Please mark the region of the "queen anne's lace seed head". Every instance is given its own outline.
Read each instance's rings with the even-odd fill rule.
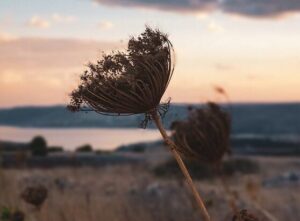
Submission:
[[[170,81],[174,68],[172,56],[173,48],[169,40],[167,35],[157,30],[146,27],[146,30],[140,36],[131,38],[128,43],[128,47],[125,52],[118,52],[110,54],[106,54],[99,60],[95,63],[90,63],[87,70],[81,76],[81,84],[71,94],[71,100],[68,108],[73,111],[77,111],[82,110],[88,107],[101,114],[116,115],[127,115],[144,113],[148,113],[154,110],[159,110],[161,99]]]

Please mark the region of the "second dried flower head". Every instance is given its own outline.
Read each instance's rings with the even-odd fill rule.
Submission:
[[[173,131],[174,140],[177,145],[177,151],[181,153],[183,156],[197,160],[207,162],[211,164],[218,165],[221,161],[225,153],[230,151],[230,139],[231,121],[229,113],[225,111],[218,105],[214,103],[210,102],[205,106],[200,108],[190,109],[188,119],[184,121],[174,121],[171,127]]]

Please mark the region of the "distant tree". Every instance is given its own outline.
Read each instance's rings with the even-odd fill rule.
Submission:
[[[92,146],[88,144],[84,145],[83,145],[77,148],[76,147],[76,152],[92,152],[93,150]]]
[[[47,149],[47,143],[44,137],[40,136],[37,136],[33,138],[29,145],[32,155],[37,156],[46,156],[48,152]]]

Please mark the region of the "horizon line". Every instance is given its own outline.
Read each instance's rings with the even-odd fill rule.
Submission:
[[[214,102],[222,105],[228,105],[226,104],[235,105],[281,105],[296,104],[300,104],[300,101],[238,101],[236,102]],[[24,105],[6,106],[0,107],[0,110],[5,110],[23,108],[42,108],[59,107],[68,106],[65,104],[36,104],[38,105],[32,104],[28,104],[30,105]],[[170,105],[174,104],[175,105],[195,105],[204,104],[209,102],[213,102],[215,101],[209,101],[205,102],[171,102]]]

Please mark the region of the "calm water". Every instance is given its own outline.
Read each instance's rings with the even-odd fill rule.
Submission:
[[[6,141],[25,142],[29,142],[34,136],[38,135],[42,135],[46,139],[49,146],[62,146],[68,150],[72,150],[81,145],[86,144],[90,144],[96,149],[113,149],[121,145],[126,144],[145,141],[153,141],[157,140],[161,138],[158,130],[145,129],[122,129],[100,128],[94,129],[80,128],[76,129],[48,128],[23,128],[0,126],[0,140]]]

